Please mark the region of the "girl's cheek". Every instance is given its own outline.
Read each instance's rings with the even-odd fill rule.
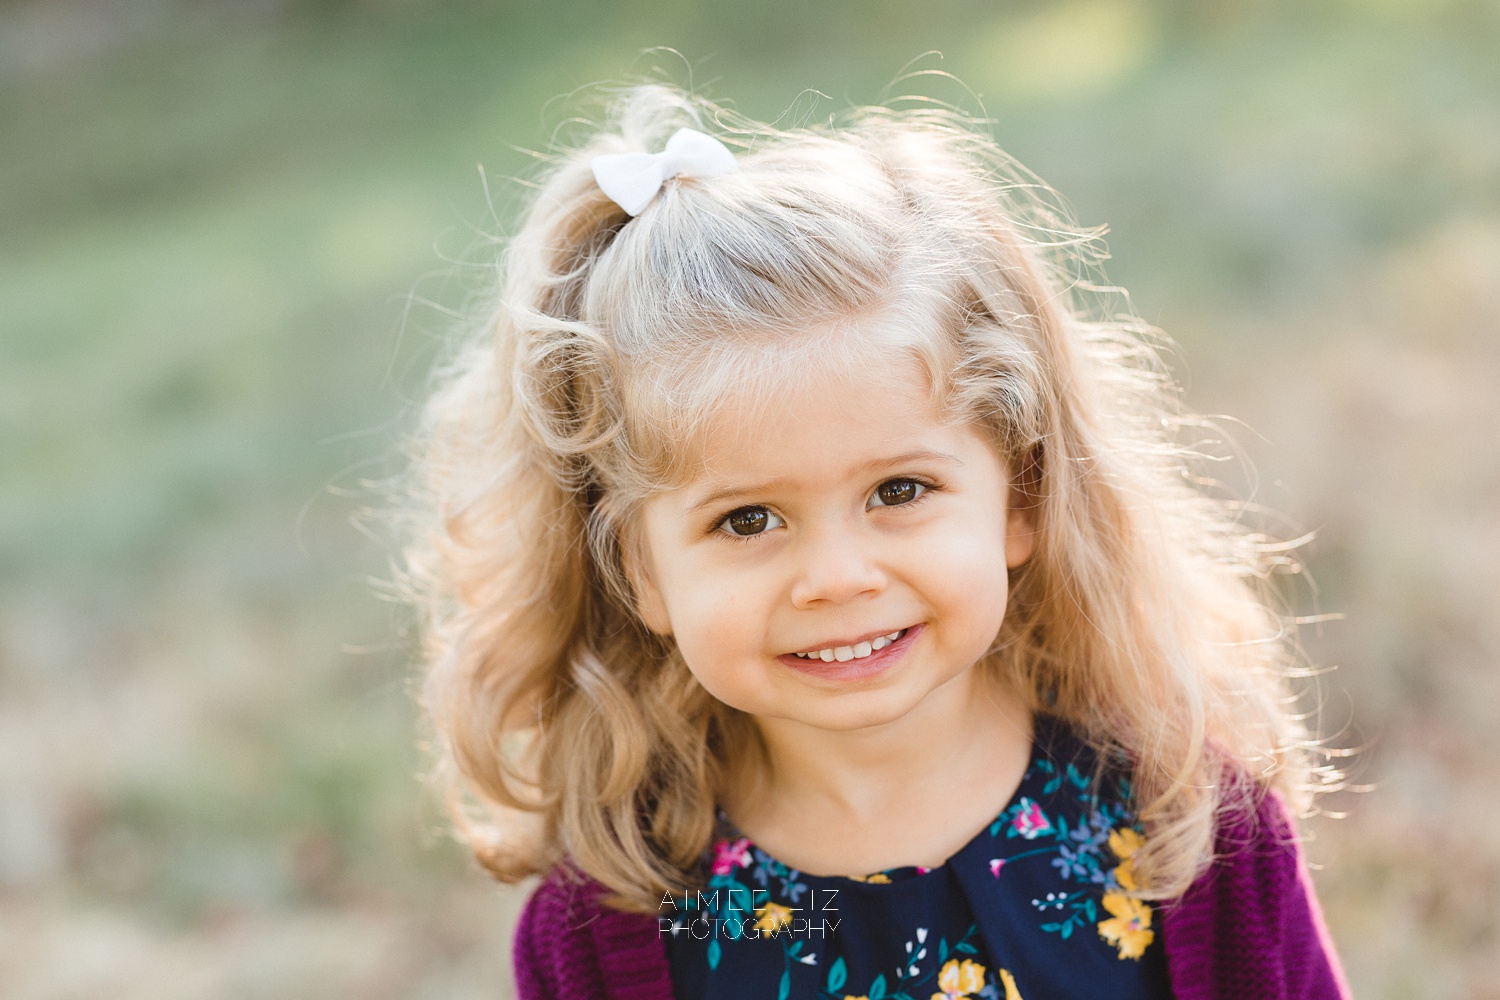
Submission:
[[[995,532],[992,537],[978,537],[956,533],[936,542],[927,562],[926,581],[932,603],[976,617],[998,619],[1003,616],[1008,590],[1008,572],[1006,568],[1003,534]]]

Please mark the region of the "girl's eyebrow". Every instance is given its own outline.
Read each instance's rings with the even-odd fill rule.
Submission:
[[[849,471],[852,476],[915,461],[936,461],[952,465],[963,465],[962,461],[949,453],[927,449],[919,449],[892,456],[872,459]],[[766,493],[782,485],[787,481],[787,477],[777,477],[760,483],[728,486],[713,491],[691,505],[686,512],[694,513],[704,508],[734,497]]]

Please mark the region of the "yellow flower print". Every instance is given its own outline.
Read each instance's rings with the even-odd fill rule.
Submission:
[[[877,873],[867,876],[850,876],[854,881],[872,884],[890,884],[891,880],[888,875],[881,873]]]
[[[758,917],[755,927],[761,931],[776,932],[789,925],[792,918],[792,908],[779,904],[769,902],[755,910]]]
[[[1010,972],[1003,968],[999,968],[998,973],[1005,991],[1004,1000],[1022,1000],[1021,994],[1016,986],[1014,978]]]
[[[1119,828],[1111,831],[1109,835],[1109,845],[1120,861],[1113,872],[1115,880],[1121,888],[1128,890],[1135,890],[1139,888],[1133,865],[1134,856],[1144,845],[1144,839],[1140,833],[1130,828]]]
[[[1106,892],[1102,900],[1104,907],[1114,916],[1098,923],[1098,931],[1101,937],[1118,948],[1119,959],[1139,959],[1154,939],[1154,931],[1150,929],[1152,918],[1152,909],[1141,901],[1116,892]]]
[[[1128,827],[1111,830],[1108,840],[1112,851],[1121,859],[1128,859],[1144,846],[1144,837],[1137,831]]]
[[[855,996],[851,995],[846,995],[842,1000],[869,1000],[868,996],[866,995]]]
[[[939,992],[933,994],[931,1000],[960,1000],[983,989],[985,974],[984,967],[978,963],[968,960],[950,959],[940,970],[938,978]]]

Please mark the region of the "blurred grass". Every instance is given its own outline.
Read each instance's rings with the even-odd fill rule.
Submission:
[[[479,880],[420,793],[402,614],[369,595],[386,555],[347,522],[369,504],[452,318],[484,285],[496,233],[515,210],[518,174],[572,111],[559,94],[657,67],[759,117],[806,121],[881,95],[907,64],[954,73],[982,98],[1002,145],[1068,196],[1084,224],[1110,223],[1111,277],[1133,290],[1135,308],[1179,339],[1195,405],[1243,418],[1266,438],[1240,435],[1260,474],[1254,496],[1321,534],[1310,551],[1320,607],[1349,617],[1307,632],[1315,657],[1341,669],[1323,680],[1326,726],[1342,745],[1367,744],[1358,775],[1379,789],[1350,803],[1351,819],[1313,824],[1324,900],[1360,997],[1500,997],[1500,755],[1488,743],[1500,712],[1500,521],[1495,388],[1500,375],[1500,8],[1477,0],[938,2],[699,3],[269,2],[0,2],[0,747],[0,992],[16,997],[253,996],[461,997],[505,994],[507,918],[516,898]],[[897,84],[977,109],[976,96],[936,76]]]

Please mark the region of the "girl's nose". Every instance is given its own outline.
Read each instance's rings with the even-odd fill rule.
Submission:
[[[885,588],[887,581],[885,574],[858,539],[847,533],[829,532],[825,538],[808,539],[801,556],[801,564],[790,595],[793,606],[802,609],[824,603],[844,603],[860,596],[877,594]]]

